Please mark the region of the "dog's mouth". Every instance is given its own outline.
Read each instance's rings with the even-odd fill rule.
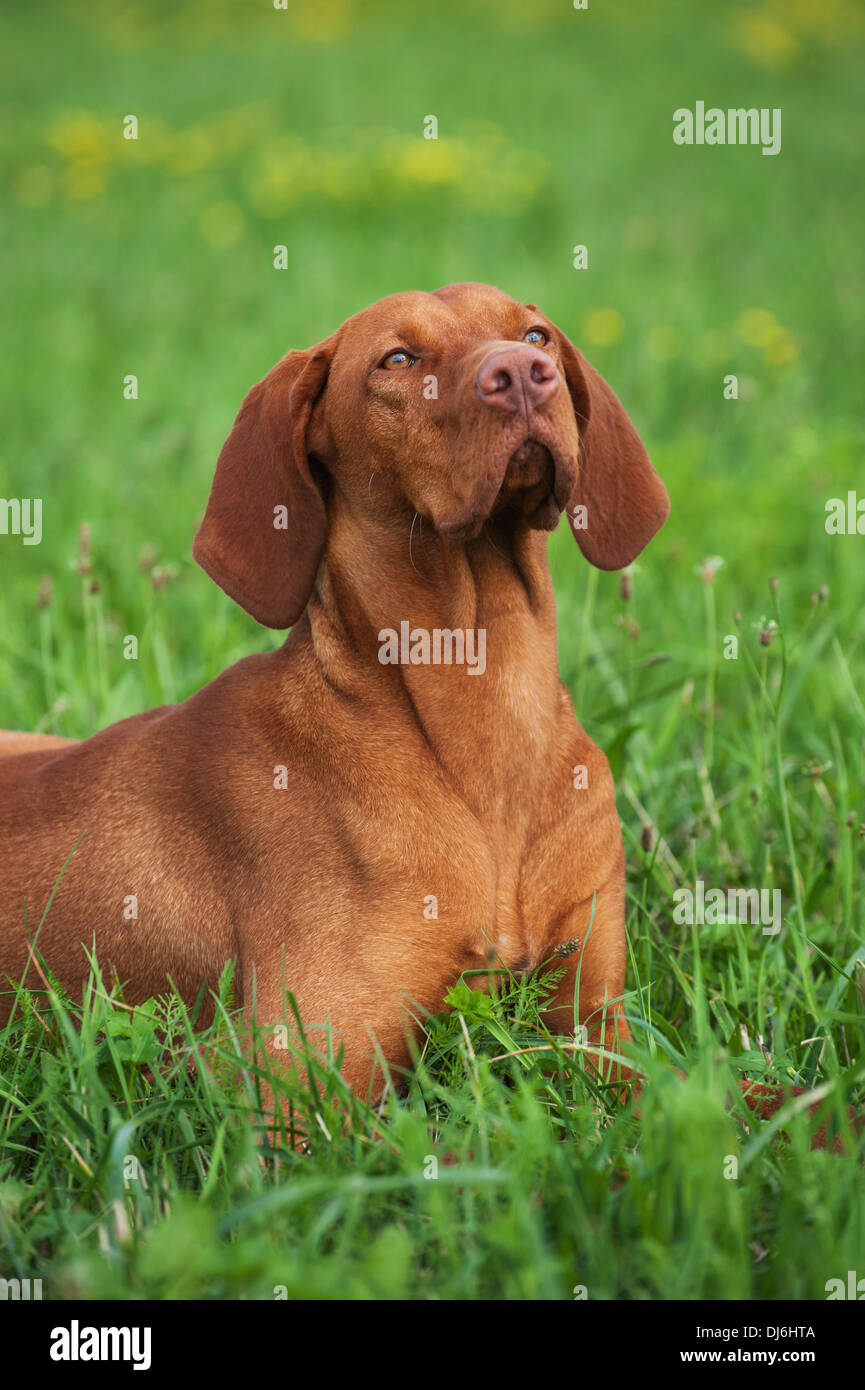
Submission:
[[[501,485],[491,511],[491,516],[510,510],[522,517],[535,529],[552,529],[556,526],[567,498],[558,499],[557,492],[560,470],[549,446],[530,436],[515,449],[507,463]]]
[[[554,530],[569,499],[575,476],[575,462],[565,454],[561,454],[553,442],[547,443],[531,434],[521,441],[505,459],[492,469],[492,477],[500,479],[489,503],[479,498],[467,515],[438,522],[437,529],[450,539],[463,541],[476,538],[488,519],[506,514],[522,519],[533,529]]]
[[[546,487],[547,492],[551,492],[554,485],[554,460],[548,448],[538,440],[529,437],[512,453],[507,463],[497,499],[497,505],[527,492],[533,492],[540,487]]]

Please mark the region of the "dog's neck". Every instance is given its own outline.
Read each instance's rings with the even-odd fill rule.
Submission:
[[[524,787],[543,775],[563,698],[557,666],[555,605],[547,557],[547,536],[508,514],[490,521],[477,539],[459,544],[441,537],[426,523],[400,529],[355,516],[348,506],[331,505],[327,551],[306,616],[317,661],[328,684],[387,708],[408,702],[424,737],[470,804],[480,811],[513,815],[513,785]],[[462,633],[468,662],[446,665],[449,633]]]

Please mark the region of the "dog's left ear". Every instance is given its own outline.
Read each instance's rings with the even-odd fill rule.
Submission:
[[[193,542],[193,557],[219,586],[263,625],[282,630],[294,624],[303,613],[312,591],[326,540],[325,502],[310,467],[307,436],[316,403],[324,391],[337,334],[312,349],[290,352],[247,395],[219,457],[204,518]]]
[[[559,329],[556,333],[563,366],[578,423],[580,442],[577,479],[567,510],[573,534],[586,558],[599,569],[614,570],[628,566],[642,551],[666,520],[670,507],[668,494],[625,410],[610,387]]]

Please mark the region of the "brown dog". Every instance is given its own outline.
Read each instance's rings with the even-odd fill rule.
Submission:
[[[289,353],[246,397],[222,452],[193,555],[225,591],[263,624],[292,630],[280,650],[244,659],[186,702],[133,716],[78,744],[11,734],[0,741],[0,978],[23,976],[29,943],[65,861],[74,849],[39,937],[38,948],[69,991],[81,991],[93,934],[101,966],[121,980],[129,1003],[162,992],[169,976],[189,1000],[236,957],[240,1000],[266,1022],[281,1022],[289,988],[308,1024],[330,1023],[346,1046],[344,1076],[363,1092],[373,1077],[373,1038],[392,1066],[410,1062],[408,1006],[436,1010],[460,972],[500,960],[515,970],[530,970],[572,939],[586,944],[571,957],[549,1021],[556,1032],[572,1031],[575,972],[579,970],[579,1015],[595,1045],[629,1037],[621,1006],[625,971],[623,847],[608,762],[578,723],[557,669],[555,611],[546,540],[565,510],[585,557],[603,569],[619,569],[638,555],[668,516],[668,497],[618,399],[562,332],[535,308],[485,286],[461,283],[435,292],[395,294],[358,314],[317,347]]]

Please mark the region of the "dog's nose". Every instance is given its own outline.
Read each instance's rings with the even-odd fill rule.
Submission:
[[[491,406],[513,413],[540,408],[550,399],[558,384],[558,373],[555,363],[548,355],[528,345],[524,344],[501,349],[491,354],[483,363],[476,377],[476,390],[481,399]]]

